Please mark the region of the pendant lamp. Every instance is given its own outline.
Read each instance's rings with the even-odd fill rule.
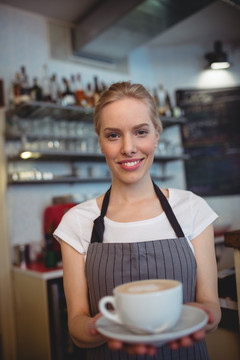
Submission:
[[[228,69],[231,65],[227,57],[227,53],[223,51],[222,46],[222,42],[220,41],[215,41],[214,44],[214,51],[205,54],[205,58],[208,62],[208,68],[214,70]]]

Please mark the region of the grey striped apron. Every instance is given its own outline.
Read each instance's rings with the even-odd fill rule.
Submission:
[[[145,279],[161,278],[176,279],[182,281],[183,285],[183,303],[195,301],[196,273],[196,263],[194,255],[172,210],[167,199],[158,187],[153,183],[155,191],[166,215],[178,238],[131,243],[103,243],[104,223],[104,217],[107,211],[110,195],[111,187],[106,193],[103,202],[100,216],[95,220],[92,233],[91,242],[88,249],[86,261],[86,274],[88,285],[90,309],[91,317],[99,312],[98,307],[98,303],[100,298],[106,295],[111,295],[114,287],[123,283],[133,281]],[[176,350],[172,350],[166,345],[158,348],[156,356],[140,355],[129,355],[123,351],[113,351],[108,348],[107,344],[86,350],[87,360],[158,360],[162,359],[167,360],[194,360],[208,360],[208,355],[205,340],[195,343],[192,347]]]

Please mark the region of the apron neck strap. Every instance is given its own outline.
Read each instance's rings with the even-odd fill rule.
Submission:
[[[110,187],[105,194],[102,205],[101,212],[100,216],[95,219],[91,238],[91,243],[96,242],[102,243],[103,241],[103,234],[105,229],[104,222],[104,217],[106,214],[109,202],[110,197],[111,187]],[[157,195],[163,209],[171,225],[177,236],[178,237],[185,237],[181,227],[177,220],[173,211],[167,199],[158,186],[153,182],[154,189]]]
[[[91,239],[91,243],[97,242],[102,243],[103,241],[103,236],[105,228],[104,221],[104,217],[106,214],[110,197],[111,187],[110,187],[105,194],[102,205],[101,212],[100,216],[95,219],[94,222]]]
[[[185,236],[179,223],[169,203],[167,199],[158,186],[153,182],[153,185],[156,193],[159,199],[163,209],[177,237],[185,237]]]

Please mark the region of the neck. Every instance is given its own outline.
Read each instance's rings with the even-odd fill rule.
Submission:
[[[150,175],[149,176],[136,183],[130,184],[119,182],[117,180],[113,180],[112,185],[111,194],[111,198],[114,202],[123,203],[129,203],[133,202],[137,199],[138,201],[141,200],[153,197],[155,196],[155,192]]]

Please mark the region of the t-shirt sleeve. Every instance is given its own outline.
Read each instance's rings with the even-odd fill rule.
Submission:
[[[218,218],[218,216],[203,198],[193,193],[191,193],[191,205],[192,223],[192,227],[191,234],[189,237],[190,241],[191,240],[197,236],[203,231]]]
[[[58,226],[55,230],[53,234],[53,235],[58,242],[64,241],[74,248],[77,251],[82,254],[85,254],[87,245],[84,240],[83,233],[84,233],[83,229],[83,225],[80,218],[78,212],[80,211],[75,207],[73,207],[64,214],[61,221]]]

